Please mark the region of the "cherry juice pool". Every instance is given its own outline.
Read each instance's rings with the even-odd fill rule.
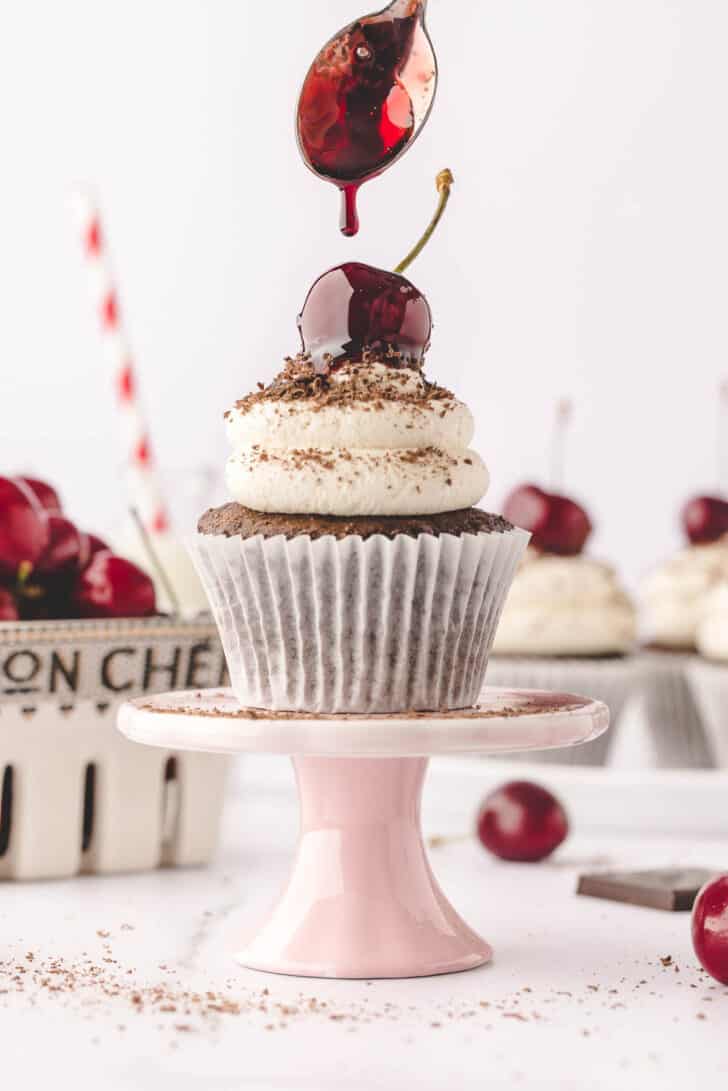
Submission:
[[[436,78],[436,60],[423,22],[427,0],[395,0],[384,10],[351,23],[326,43],[314,60],[304,80],[297,109],[297,135],[302,157],[313,172],[338,186],[343,193],[341,231],[349,237],[359,231],[355,197],[361,184],[384,171],[410,144],[425,121],[434,97]]]

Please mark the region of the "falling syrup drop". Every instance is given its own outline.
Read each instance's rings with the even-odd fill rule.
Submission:
[[[357,234],[359,227],[359,220],[356,202],[360,183],[350,183],[340,187],[342,196],[340,227],[342,233],[349,238]]]
[[[335,35],[319,52],[304,79],[297,110],[297,134],[300,151],[309,169],[342,189],[342,232],[349,237],[358,231],[356,200],[359,185],[383,172],[407,149],[424,125],[433,101],[437,79],[436,60],[424,23],[427,0],[395,0],[380,12],[358,19]]]

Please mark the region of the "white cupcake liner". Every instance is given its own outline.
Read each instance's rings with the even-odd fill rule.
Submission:
[[[696,699],[695,689],[689,678],[694,663],[699,662],[698,657],[689,652],[654,651],[647,650],[639,656],[645,675],[645,711],[655,765],[659,768],[711,768],[715,764],[706,732],[702,709]]]
[[[713,767],[728,768],[728,665],[707,661],[697,657],[691,657],[686,670],[692,694],[702,718],[702,722]]]
[[[307,536],[244,539],[198,534],[190,541],[190,549],[218,625],[234,692],[242,705],[267,709],[324,712],[375,712],[468,707],[477,702],[496,626],[515,571],[528,541],[528,533],[515,529],[500,533],[385,538],[379,534],[366,539],[353,535],[339,540],[330,535],[313,541]]]
[[[553,764],[599,766],[607,764],[609,754],[614,746],[621,714],[628,699],[640,686],[641,674],[632,656],[605,659],[557,657],[524,657],[494,656],[489,663],[486,676],[486,685],[508,688],[530,688],[578,694],[604,701],[610,709],[610,729],[598,738],[585,744],[560,750],[538,751],[525,755],[525,760]]]

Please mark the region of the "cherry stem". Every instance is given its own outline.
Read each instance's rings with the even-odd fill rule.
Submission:
[[[437,207],[433,216],[423,235],[402,261],[395,267],[394,272],[401,275],[415,259],[426,245],[436,228],[443,214],[449,200],[451,187],[455,181],[451,171],[446,168],[438,173],[436,180],[436,187],[439,194],[439,199]]]
[[[557,402],[551,450],[551,487],[556,490],[562,489],[563,485],[565,458],[566,434],[572,411],[572,402],[565,398]]]
[[[427,844],[428,848],[433,849],[444,847],[451,844],[463,843],[472,839],[473,833],[462,833],[460,834],[436,835],[430,836],[427,840]]]
[[[151,537],[136,507],[131,506],[129,510],[135,524],[152,567],[163,587],[166,594],[172,605],[174,615],[178,617],[181,613],[180,602],[169,577],[161,562],[159,555],[152,543]]]

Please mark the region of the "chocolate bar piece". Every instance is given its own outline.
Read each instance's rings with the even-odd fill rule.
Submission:
[[[706,882],[721,872],[698,868],[661,868],[656,869],[633,871],[616,871],[581,875],[578,881],[577,894],[601,898],[641,906],[671,911],[690,911],[698,893]]]

